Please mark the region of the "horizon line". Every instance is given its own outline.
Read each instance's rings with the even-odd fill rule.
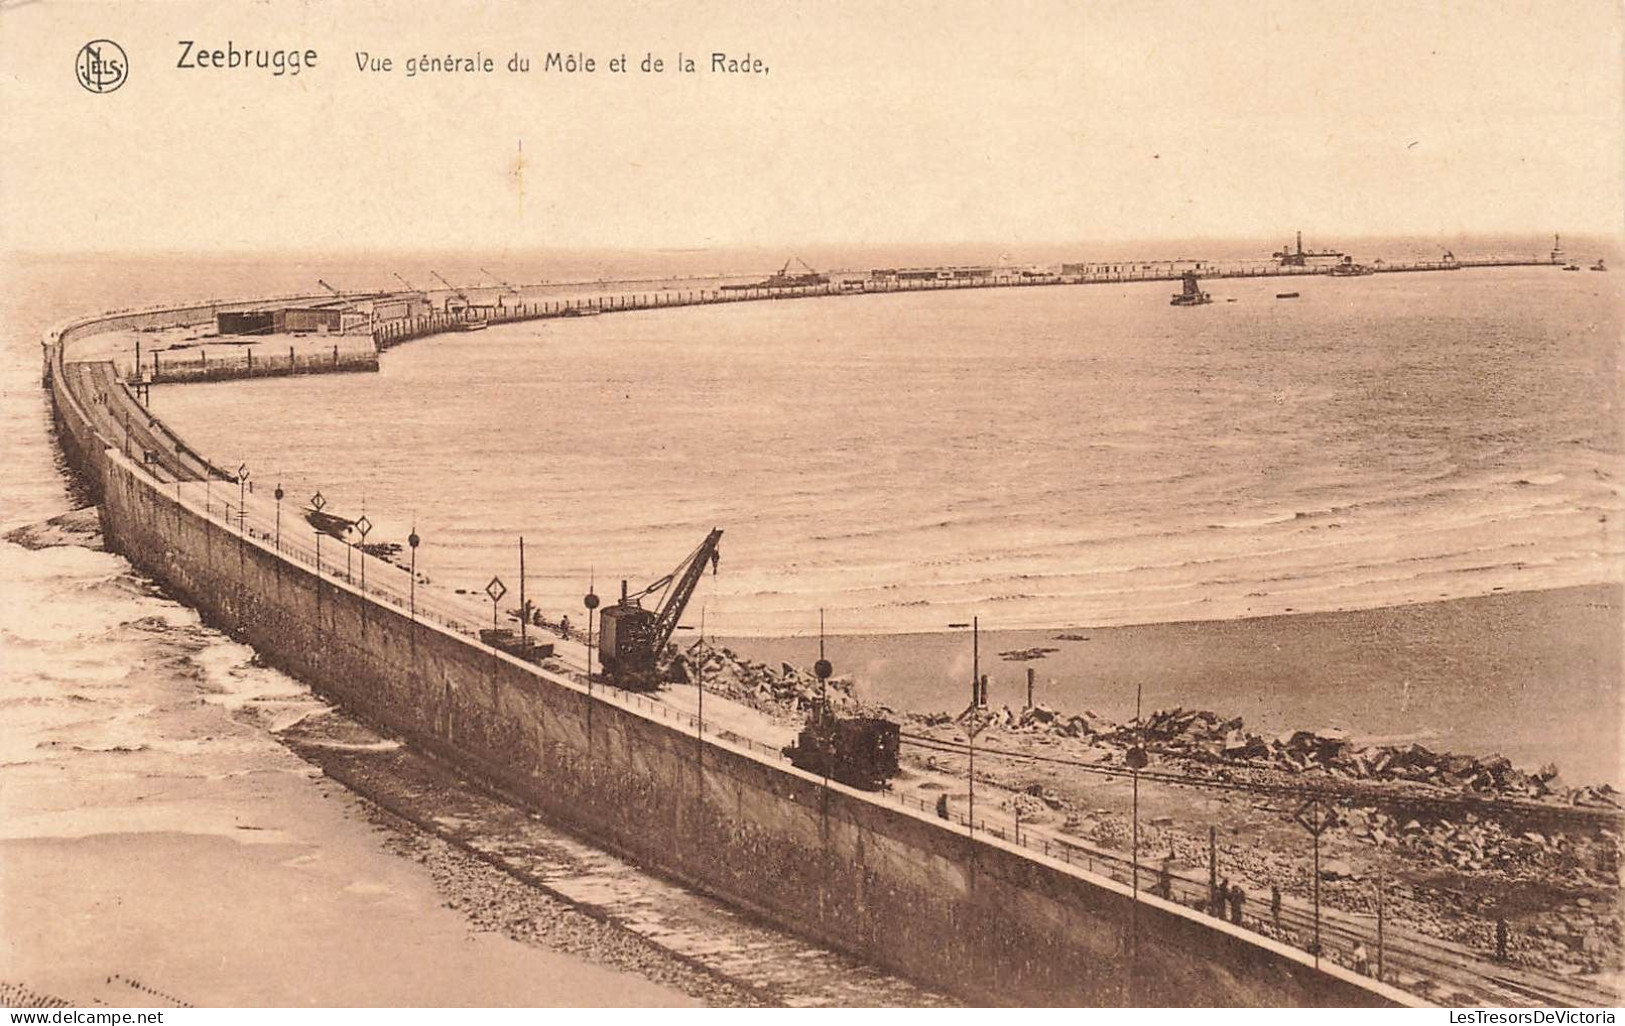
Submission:
[[[154,247],[124,246],[65,248],[42,246],[6,246],[2,252],[4,257],[130,257],[134,256],[285,257],[355,257],[372,254],[449,256],[459,254],[538,253],[661,255],[686,255],[760,250],[774,252],[803,249],[850,249],[919,247],[1019,249],[1023,247],[1051,249],[1064,246],[1265,242],[1273,245],[1284,238],[1291,242],[1299,229],[1292,228],[1283,233],[1125,236],[1080,236],[1072,239],[1034,240],[963,239],[955,240],[787,240],[776,242],[742,242],[690,245],[544,244],[511,245],[457,245],[331,246],[297,247],[277,245],[261,247]],[[1453,239],[1563,236],[1575,240],[1625,242],[1625,222],[1612,232],[1526,229],[1508,230],[1466,229],[1403,233],[1303,231],[1318,246],[1329,240],[1390,242],[1404,240]]]

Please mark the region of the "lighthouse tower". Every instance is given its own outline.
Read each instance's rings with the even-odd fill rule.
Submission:
[[[1566,255],[1562,247],[1559,234],[1554,234],[1554,245],[1550,255],[1550,262],[1555,265],[1566,263]]]

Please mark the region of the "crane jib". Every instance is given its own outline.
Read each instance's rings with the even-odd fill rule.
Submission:
[[[673,590],[658,612],[654,628],[653,653],[659,653],[670,640],[707,564],[715,568],[718,558],[718,543],[723,532],[719,529],[713,529],[706,539],[685,562],[677,579]]]
[[[674,571],[634,594],[626,594],[624,583],[622,601],[602,611],[600,618],[599,650],[605,671],[622,686],[646,689],[659,686],[654,675],[658,659],[673,635],[707,565],[715,569],[718,564],[717,546],[723,531],[714,528],[702,543],[682,560]],[[643,610],[637,600],[665,588],[657,611]]]

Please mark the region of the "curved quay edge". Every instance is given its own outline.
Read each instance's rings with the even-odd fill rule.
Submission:
[[[193,452],[195,465],[149,468],[130,458],[91,410],[105,400],[86,394],[67,357],[74,341],[118,328],[185,325],[276,300],[260,299],[109,313],[67,322],[44,338],[45,373],[64,450],[95,496],[107,543],[217,625],[344,707],[475,774],[589,840],[654,871],[764,917],[778,925],[974,1003],[1012,1005],[1428,1006],[1417,997],[1264,937],[1122,884],[985,831],[977,836],[928,814],[799,770],[767,748],[702,732],[682,714],[533,665],[305,565],[182,496],[183,476],[236,479]],[[380,347],[457,329],[454,317],[384,324],[374,335]],[[580,301],[594,312],[686,305],[658,301],[651,304]],[[180,438],[148,414],[149,427],[189,454]],[[802,297],[755,293],[706,303]],[[127,383],[115,373],[115,387],[133,403]]]

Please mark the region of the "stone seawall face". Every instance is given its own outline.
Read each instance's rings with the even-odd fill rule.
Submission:
[[[1142,895],[1136,944],[1130,945],[1130,901],[1124,887],[991,839],[967,837],[949,825],[708,738],[702,743],[688,729],[588,696],[583,689],[331,581],[179,503],[143,470],[91,435],[57,373],[52,386],[71,453],[99,486],[108,543],[218,626],[361,716],[441,755],[593,841],[785,927],[969,1000],[987,1004],[1356,1005],[1403,1003],[1403,996],[1334,968],[1317,970],[1299,953]]]

